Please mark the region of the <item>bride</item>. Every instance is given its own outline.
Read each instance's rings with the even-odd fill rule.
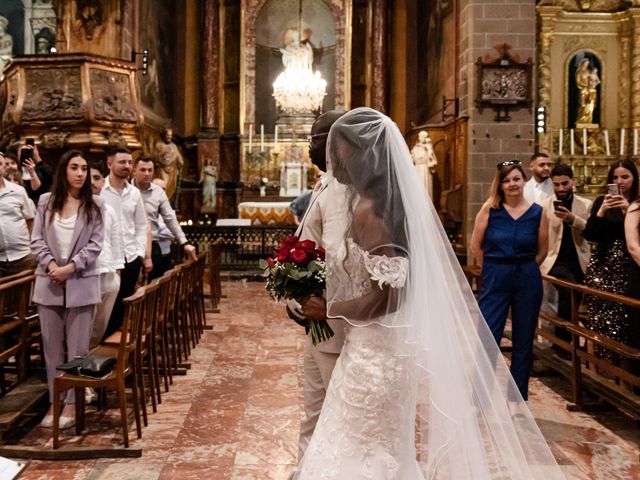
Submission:
[[[549,480],[564,478],[520,394],[489,331],[434,210],[416,176],[408,148],[397,126],[387,116],[368,108],[358,108],[342,116],[329,131],[327,155],[330,173],[350,190],[349,225],[339,254],[328,260],[326,307],[317,296],[304,303],[304,314],[311,318],[338,317],[348,322],[347,338],[335,368],[316,430],[293,478],[300,480],[357,479],[390,480],[544,479]]]

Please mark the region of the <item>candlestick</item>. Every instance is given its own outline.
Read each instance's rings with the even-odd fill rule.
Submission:
[[[607,129],[604,130],[605,148],[605,152],[607,156],[610,156],[610,147],[608,131]]]
[[[278,144],[278,125],[275,125],[275,130],[274,145],[277,150]]]
[[[636,156],[638,155],[638,129],[636,128],[634,128],[633,147],[633,155]]]
[[[570,129],[570,154],[573,156],[575,153],[575,146],[574,129]]]
[[[249,141],[248,152],[251,153],[252,151],[252,139],[253,125],[251,122],[249,125]]]
[[[563,154],[563,129],[560,129],[559,132],[559,156],[562,156]]]
[[[624,156],[625,146],[625,130],[626,129],[622,128],[620,134],[620,147],[619,152],[620,156]]]
[[[264,150],[264,124],[261,124],[260,129],[260,151],[263,152]]]
[[[587,129],[585,128],[583,128],[583,155],[586,156],[587,154]]]

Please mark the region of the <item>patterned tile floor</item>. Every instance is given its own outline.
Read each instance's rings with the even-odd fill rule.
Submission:
[[[215,328],[205,333],[190,359],[192,367],[187,376],[178,377],[155,414],[150,413],[149,426],[143,429],[143,437],[132,441],[131,446],[142,448],[143,456],[137,459],[107,459],[63,462],[31,461],[20,478],[26,480],[81,480],[131,479],[142,480],[170,479],[249,480],[286,479],[294,464],[297,451],[297,433],[301,414],[301,358],[303,335],[284,315],[282,306],[270,301],[260,282],[225,281],[223,288],[225,295],[218,314],[208,314],[207,321]],[[532,379],[530,407],[568,479],[600,479],[604,480],[640,478],[640,426],[613,411],[596,415],[568,412],[565,407],[569,392],[567,382],[558,376]],[[73,429],[62,437],[65,445],[120,445],[118,410],[102,415],[90,409],[88,413],[88,430],[80,436],[73,436]],[[51,444],[51,431],[35,427],[21,442],[28,445],[46,446]]]

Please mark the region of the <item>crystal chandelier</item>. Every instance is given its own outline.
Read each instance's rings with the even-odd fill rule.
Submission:
[[[294,35],[291,41],[286,47],[281,49],[285,70],[279,74],[273,85],[274,90],[273,95],[279,108],[286,114],[308,113],[321,108],[322,101],[326,94],[326,82],[318,71],[314,73],[312,69],[313,59],[313,50],[308,42],[302,43],[300,39],[302,10],[302,0],[299,0],[299,21],[298,30]]]

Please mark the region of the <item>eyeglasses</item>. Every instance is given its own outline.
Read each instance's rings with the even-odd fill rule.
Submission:
[[[307,138],[309,143],[314,143],[318,140],[324,138],[328,136],[328,132],[324,133],[321,133],[313,135],[308,136],[308,138]]]
[[[501,162],[497,164],[497,169],[500,169],[504,167],[511,166],[519,166],[521,165],[521,161],[517,160],[511,160],[507,161]]]

